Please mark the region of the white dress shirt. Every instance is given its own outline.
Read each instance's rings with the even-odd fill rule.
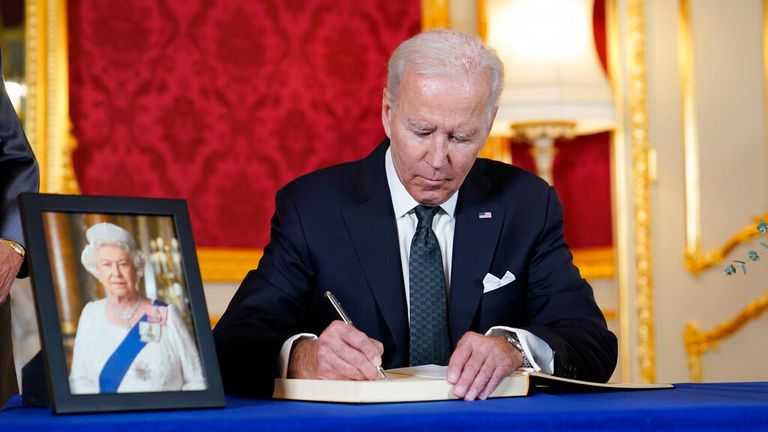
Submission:
[[[385,160],[386,175],[396,219],[407,308],[410,312],[409,285],[409,259],[411,242],[417,228],[417,217],[413,209],[419,204],[408,192],[397,175],[392,159],[391,148],[386,151]],[[440,209],[434,217],[432,228],[437,238],[440,247],[447,289],[450,293],[451,269],[455,223],[454,215],[458,197],[458,190],[445,202],[440,205]],[[501,326],[495,326],[488,330],[487,335],[494,331],[501,330],[516,333],[533,370],[552,374],[554,367],[554,357],[553,352],[546,342],[529,332],[525,330]],[[279,361],[279,368],[281,372],[281,377],[286,378],[289,358],[293,343],[300,339],[318,337],[312,334],[304,333],[289,338],[282,346]]]

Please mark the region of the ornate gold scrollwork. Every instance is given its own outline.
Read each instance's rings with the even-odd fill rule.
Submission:
[[[754,223],[743,228],[739,231],[721,247],[710,251],[704,251],[699,240],[694,247],[686,250],[685,259],[685,266],[692,274],[696,275],[700,273],[704,270],[719,263],[724,260],[731,251],[739,245],[747,243],[754,239],[758,234],[754,227],[759,221],[768,219],[768,213],[754,219]]]
[[[751,302],[733,318],[715,326],[712,330],[706,331],[699,330],[698,322],[694,320],[688,322],[684,331],[684,340],[688,357],[688,363],[690,378],[692,382],[700,382],[703,380],[702,359],[702,355],[708,351],[717,347],[718,343],[722,340],[731,336],[750,321],[757,318],[768,310],[768,291],[763,296]]]
[[[644,2],[640,0],[629,0],[627,8],[627,57],[629,109],[632,162],[632,196],[635,214],[634,227],[635,260],[636,276],[636,300],[639,373],[641,382],[655,382],[655,358],[654,343],[655,339],[653,293],[653,265],[651,247],[650,161],[649,159],[650,147],[648,139],[648,118],[645,19]]]
[[[76,145],[75,139],[71,134],[69,115],[67,28],[66,0],[27,0],[25,5],[26,21],[25,46],[25,71],[28,90],[28,104],[25,113],[25,130],[40,165],[41,191],[53,193],[78,193],[78,188],[70,156]]]

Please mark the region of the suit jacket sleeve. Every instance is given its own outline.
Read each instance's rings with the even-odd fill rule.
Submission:
[[[18,194],[25,192],[37,192],[39,185],[39,176],[37,164],[30,146],[23,131],[14,109],[6,92],[4,80],[0,73],[0,201],[2,205],[0,212],[0,238],[10,239],[24,245],[24,241],[17,199]],[[26,262],[19,271],[19,277],[27,276]],[[0,56],[0,66],[2,61]]]
[[[313,268],[309,258],[299,216],[287,192],[281,189],[275,197],[276,210],[271,223],[271,238],[257,269],[250,272],[245,278],[213,332],[224,386],[227,393],[267,398],[272,396],[273,380],[277,377],[278,355],[284,340],[296,333],[309,301],[311,280],[313,276]]]
[[[609,379],[616,365],[617,353],[617,342],[615,337],[607,328],[605,320],[595,301],[591,287],[580,275],[578,270],[572,263],[572,256],[563,236],[563,210],[554,190],[550,188],[544,225],[532,253],[528,283],[528,300],[526,313],[530,318],[529,325],[524,327],[548,343],[555,353],[555,375],[592,381],[605,382]]]

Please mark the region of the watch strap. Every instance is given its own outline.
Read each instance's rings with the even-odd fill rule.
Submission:
[[[522,345],[518,338],[517,334],[506,331],[504,335],[508,343],[509,343],[518,350],[521,354],[522,359],[522,363],[521,368],[531,368],[533,367],[528,358],[526,354],[525,350]]]
[[[509,344],[510,344],[521,353],[522,359],[522,364],[519,368],[524,368],[533,369],[533,366],[526,354],[526,352],[522,344],[519,340],[518,335],[514,332],[502,329],[495,329],[491,331],[490,335],[495,336],[503,336]]]

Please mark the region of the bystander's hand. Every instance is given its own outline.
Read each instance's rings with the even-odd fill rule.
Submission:
[[[450,359],[447,374],[447,381],[453,385],[452,391],[455,396],[466,400],[485,399],[493,392],[503,379],[519,368],[522,364],[522,354],[515,348],[502,336],[487,336],[472,332],[467,332],[459,341]]]
[[[23,262],[23,258],[8,244],[0,242],[0,305],[6,300],[12,284],[16,277]]]
[[[383,353],[383,346],[379,341],[369,338],[365,334],[354,327],[343,322],[336,320],[331,323],[316,340],[301,340],[295,344],[291,353],[288,368],[288,378],[332,379],[349,380],[373,380],[378,378],[377,366],[381,366],[381,357]]]

